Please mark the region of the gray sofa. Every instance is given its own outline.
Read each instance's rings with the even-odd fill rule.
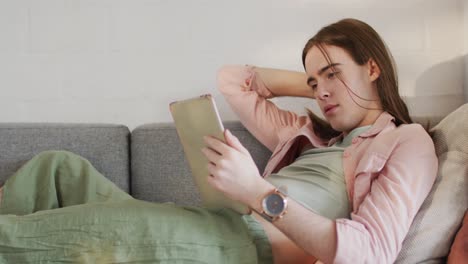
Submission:
[[[184,205],[200,205],[199,195],[190,175],[190,171],[176,132],[172,123],[145,124],[136,128],[131,132],[127,126],[115,124],[67,124],[45,123],[0,123],[0,185],[26,162],[38,153],[48,150],[67,150],[85,157],[102,173],[122,189],[139,199],[156,202],[173,202]],[[264,168],[271,153],[246,131],[239,122],[226,122],[225,127],[229,129],[243,141],[256,159],[257,164],[260,169]]]
[[[169,123],[147,124],[140,126],[131,131],[125,125],[107,124],[69,124],[39,123],[0,123],[0,183],[4,182],[12,174],[23,164],[37,153],[47,150],[67,150],[87,158],[98,170],[124,190],[128,192],[136,198],[154,202],[173,202],[183,205],[200,205],[200,199],[195,186],[191,178],[189,168],[173,124]],[[241,141],[251,153],[261,172],[265,166],[271,153],[263,146],[237,121],[225,122],[225,127],[231,130]],[[440,121],[441,117],[433,118],[418,118],[417,121],[430,128]]]

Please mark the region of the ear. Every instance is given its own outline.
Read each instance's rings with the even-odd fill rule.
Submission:
[[[367,63],[368,70],[368,74],[369,78],[372,82],[376,80],[380,77],[381,72],[380,68],[373,58],[370,58]]]

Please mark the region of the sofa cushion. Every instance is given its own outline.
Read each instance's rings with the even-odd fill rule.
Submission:
[[[128,192],[130,175],[129,164],[129,137],[130,131],[126,126],[109,124],[64,124],[42,123],[0,123],[0,185],[26,162],[40,152],[47,150],[66,150],[80,155],[89,160],[94,166],[99,171],[115,183],[122,189]]]
[[[435,146],[439,162],[438,174],[434,185],[415,218],[407,236],[403,242],[402,249],[395,263],[445,263],[455,235],[461,224],[463,216],[468,205],[468,104],[465,104],[447,116],[437,125],[430,130]]]
[[[172,202],[183,205],[200,205],[201,203],[199,194],[191,175],[188,163],[186,159],[175,128],[172,123],[159,123],[157,124],[146,124],[138,127],[132,131],[131,142],[131,167],[132,179],[131,183],[132,195],[136,198],[156,202]],[[251,153],[260,171],[263,171],[271,152],[264,147],[237,121],[224,122],[225,128],[230,129]]]

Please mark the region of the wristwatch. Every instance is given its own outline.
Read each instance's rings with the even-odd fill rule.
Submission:
[[[278,189],[274,189],[274,190],[266,194],[262,200],[262,212],[259,214],[268,221],[273,222],[281,218],[285,215],[287,207],[287,196]]]

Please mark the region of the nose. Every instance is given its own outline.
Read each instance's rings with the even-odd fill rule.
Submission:
[[[324,100],[325,98],[329,98],[330,96],[330,92],[328,88],[323,85],[318,85],[316,89],[316,98],[321,99],[319,100]]]

